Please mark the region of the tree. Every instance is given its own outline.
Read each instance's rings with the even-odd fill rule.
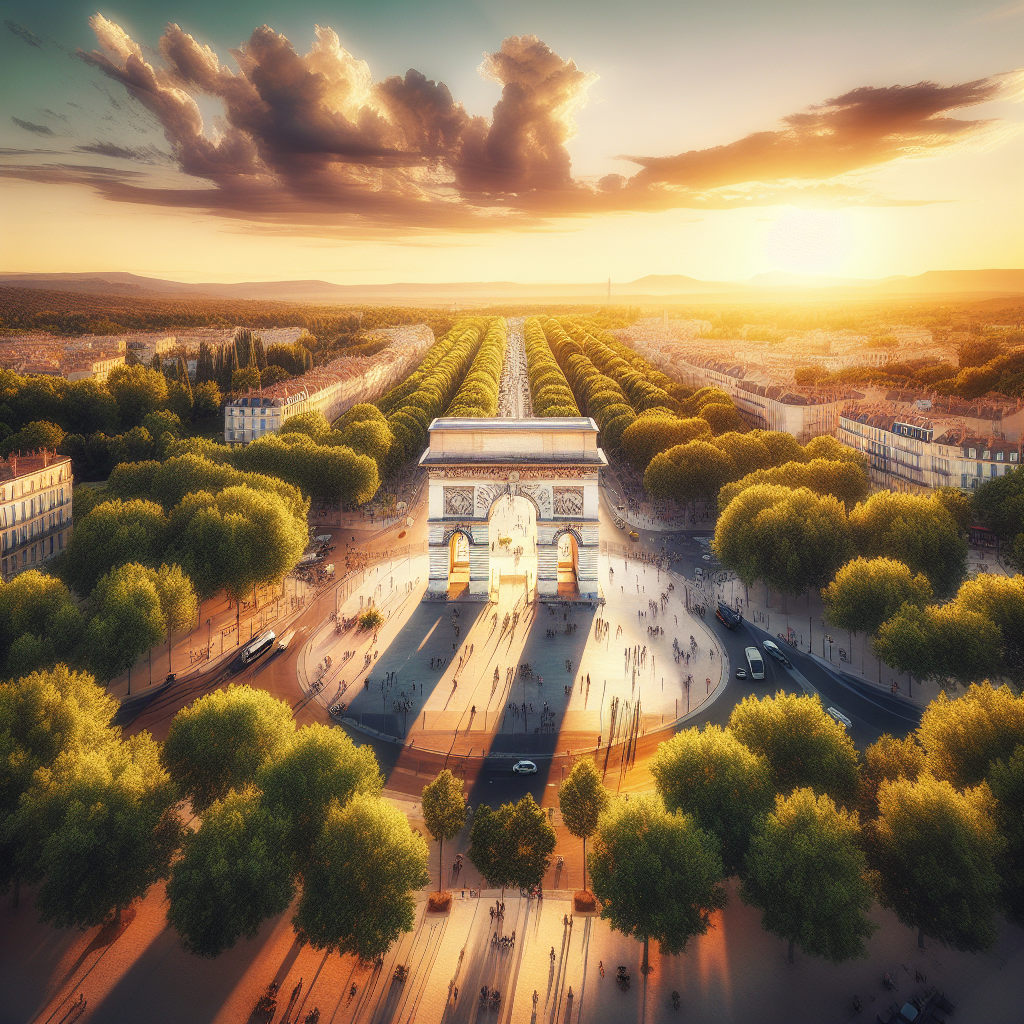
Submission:
[[[293,735],[287,747],[274,758],[266,762],[257,774],[257,784],[263,793],[265,806],[286,823],[286,847],[302,867],[306,864],[322,831],[332,804],[344,806],[357,795],[377,796],[384,785],[372,749],[368,746],[357,747],[344,731],[313,723]]]
[[[249,365],[234,370],[231,375],[231,391],[237,394],[260,389],[260,370],[254,365]]]
[[[719,840],[725,873],[729,875],[741,873],[749,841],[758,820],[770,810],[773,796],[771,774],[763,757],[754,753],[741,743],[731,731],[709,724],[701,730],[693,728],[681,732],[659,746],[651,765],[651,771],[659,793],[669,811],[692,815],[698,825]]]
[[[583,890],[586,891],[586,841],[596,830],[600,815],[607,809],[610,798],[593,761],[584,757],[574,763],[569,774],[559,788],[559,805],[564,824],[570,833],[583,841]]]
[[[878,790],[883,782],[892,782],[902,777],[915,782],[925,769],[926,753],[912,735],[899,740],[888,734],[884,734],[864,751],[865,762],[861,770],[861,817],[867,821],[877,816],[877,802]]]
[[[359,793],[344,807],[332,802],[303,876],[303,891],[293,922],[298,933],[316,949],[337,950],[342,954],[354,954],[367,961],[384,954],[401,934],[412,930],[415,917],[414,890],[428,883],[426,842],[412,831],[404,814],[379,798]],[[343,878],[338,872],[344,866]]]
[[[205,492],[189,493],[171,515],[169,535],[173,537],[176,559],[194,582],[198,593],[205,599],[223,588],[237,603],[257,586],[276,583],[298,562],[308,539],[304,508],[301,520],[281,495],[244,484],[222,488],[216,495]]]
[[[741,900],[762,910],[762,928],[789,941],[788,958],[792,964],[794,947],[798,942],[803,952],[836,963],[868,954],[863,942],[878,928],[866,917],[872,901],[864,854],[861,850],[858,815],[838,808],[828,795],[817,796],[812,789],[804,788],[775,799],[775,810],[764,818],[752,838],[746,861],[746,873],[740,891]]]
[[[728,432],[733,432],[743,429],[744,424],[735,406],[730,402],[708,403],[701,408],[700,416],[708,422],[714,434],[722,434]]]
[[[117,731],[109,725],[117,709],[117,701],[98,686],[91,675],[72,671],[64,664],[47,671],[40,671],[0,684],[0,892],[5,892],[11,884],[20,882],[22,874],[16,863],[16,852],[23,840],[12,822],[23,796],[31,788],[36,772],[51,770],[60,757],[78,758],[107,748],[117,742]]]
[[[654,456],[644,474],[644,487],[654,498],[671,498],[683,504],[698,500],[712,500],[724,484],[735,478],[736,468],[729,455],[708,441],[695,440],[669,449]]]
[[[160,641],[166,633],[166,620],[161,607],[155,572],[137,563],[129,563],[113,569],[97,583],[93,596],[96,611],[87,629],[86,644],[90,663],[99,679],[110,680],[128,670],[142,653]]]
[[[997,826],[1005,842],[1004,850],[997,863],[1002,885],[1002,908],[1007,917],[1019,926],[1024,920],[1024,876],[1019,868],[1024,861],[1024,744],[1018,744],[1010,758],[992,763],[989,773],[990,788],[996,800],[995,815]]]
[[[467,812],[466,801],[462,791],[462,783],[453,776],[450,770],[444,769],[433,781],[425,786],[422,792],[421,803],[425,826],[432,837],[439,845],[439,870],[438,893],[443,889],[443,842],[455,838],[464,826]]]
[[[681,419],[671,415],[646,413],[634,421],[623,433],[620,443],[624,453],[638,471],[643,472],[655,455],[677,446],[699,439],[710,439],[712,431],[707,421],[700,417]]]
[[[961,609],[983,615],[998,627],[1001,637],[1001,654],[998,673],[1019,683],[1024,682],[1024,575],[1007,576],[985,573],[963,583],[958,591],[955,603]]]
[[[84,619],[65,585],[58,579],[35,570],[28,570],[18,574],[8,583],[0,582],[0,666],[4,677],[18,677],[55,665],[58,659],[70,662],[79,656],[85,629]]]
[[[643,974],[648,973],[648,939],[655,938],[664,953],[674,955],[684,951],[690,937],[707,933],[712,913],[724,907],[728,898],[721,884],[722,866],[715,839],[696,825],[692,816],[668,812],[658,797],[640,796],[627,801],[616,801],[601,817],[589,859],[593,889],[602,906],[601,915],[615,930],[643,940]]]
[[[727,454],[736,466],[736,472],[742,477],[759,469],[767,468],[771,463],[771,456],[767,447],[759,438],[749,433],[727,432],[714,437],[712,444]]]
[[[116,499],[98,504],[83,518],[77,517],[61,570],[63,576],[83,597],[92,591],[101,577],[116,567],[131,562],[147,565],[158,564],[166,543],[167,520],[161,507],[152,502],[138,499],[126,501]]]
[[[873,635],[908,602],[918,609],[924,609],[932,598],[932,590],[927,578],[922,572],[915,576],[905,564],[889,558],[866,559],[859,557],[841,567],[832,582],[821,592],[829,622],[841,628]]]
[[[996,688],[988,683],[970,686],[960,698],[952,700],[943,692],[926,708],[917,731],[917,738],[926,753],[928,771],[937,778],[949,782],[957,789],[976,786],[988,778],[993,764],[998,760],[1008,762],[1018,745],[1024,742],[1024,697],[1015,696],[1007,686]]]
[[[194,390],[193,415],[196,420],[215,415],[219,412],[223,401],[223,397],[220,390],[215,381],[210,380],[197,384]]]
[[[167,403],[168,393],[167,379],[161,372],[141,366],[118,366],[111,371],[106,382],[107,389],[116,401],[122,423],[127,427],[139,426],[146,415],[164,407]]]
[[[1011,549],[1024,531],[1024,465],[1013,469],[1001,476],[986,480],[972,494],[973,511],[979,522],[995,532],[1000,542]],[[1024,564],[1018,562],[1019,568],[1024,568]]]
[[[186,832],[181,857],[175,863],[166,889],[169,901],[168,922],[176,929],[186,952],[212,958],[234,945],[240,937],[254,938],[262,922],[285,911],[294,897],[295,885],[289,860],[279,853],[285,837],[283,823],[260,805],[260,794],[251,788],[237,792],[233,791],[205,808],[199,830]]]
[[[868,495],[870,486],[866,468],[860,464],[847,461],[836,461],[819,458],[809,461],[796,461],[773,467],[757,470],[723,487],[718,496],[718,506],[723,510],[736,495],[750,487],[758,485],[780,485],[794,489],[805,487],[819,495],[833,495],[843,502],[845,510],[849,510]]]
[[[316,443],[320,443],[323,438],[327,436],[331,429],[330,425],[323,413],[318,410],[311,410],[288,417],[282,425],[280,433],[285,434],[295,432],[305,434]]]
[[[56,450],[64,440],[66,433],[61,427],[54,423],[38,420],[29,423],[0,443],[0,452],[5,457],[12,453],[27,453],[45,449]]]
[[[168,648],[168,662],[170,666],[171,646],[173,633],[192,624],[196,618],[198,607],[197,597],[192,582],[177,565],[170,566],[163,564],[156,573],[154,581],[163,614]]]
[[[470,834],[469,859],[489,883],[504,890],[508,886],[529,889],[541,884],[556,843],[555,833],[546,816],[530,794],[526,794],[517,804],[505,803],[495,811],[485,804],[478,807]]]
[[[922,609],[908,603],[881,626],[872,646],[877,656],[901,672],[909,672],[921,678],[931,678],[963,684],[983,679],[994,673],[998,669],[1001,646],[1001,636],[998,627],[982,614],[965,610],[955,603],[940,606],[930,605]]]
[[[866,557],[888,557],[904,562],[913,573],[925,573],[938,596],[946,596],[954,592],[965,575],[967,546],[956,523],[942,500],[932,497],[879,491],[852,510],[849,518],[851,533],[858,550]]]
[[[169,876],[171,859],[180,842],[181,824],[175,809],[175,788],[159,763],[158,746],[147,732],[116,744],[57,761],[52,770],[38,774],[11,823],[23,839],[19,855],[25,876],[42,883],[35,899],[41,922],[58,927],[94,927],[112,918],[119,922],[122,910],[144,894],[154,882]]]
[[[925,774],[915,781],[903,779],[882,783],[878,794],[879,816],[869,827],[869,844],[876,891],[881,904],[892,910],[904,925],[918,930],[918,944],[923,949],[925,933],[964,952],[983,952],[993,947],[997,934],[993,921],[1001,883],[995,866],[1004,846],[993,821],[994,801],[987,785],[959,792],[947,782]]]
[[[230,686],[202,697],[181,709],[174,717],[161,751],[161,761],[183,795],[188,797],[195,813],[201,815],[217,800],[225,800],[233,789],[240,792],[255,782],[261,770],[285,750],[295,735],[295,726],[289,706],[264,691],[245,686]]]
[[[714,550],[723,563],[734,570],[746,584],[761,579],[770,589],[798,595],[811,586],[824,587],[853,553],[843,505],[834,496],[820,496],[805,488],[794,490],[780,486],[761,485],[748,488],[731,501],[719,518],[715,533]]]
[[[752,694],[734,707],[729,720],[729,729],[737,739],[749,749],[764,758],[772,774],[775,790],[786,795],[795,788],[812,787],[818,794],[827,794],[840,803],[849,804],[856,795],[858,784],[858,759],[856,750],[844,727],[825,713],[818,694],[811,696],[787,694],[780,690],[775,696],[759,699]]]

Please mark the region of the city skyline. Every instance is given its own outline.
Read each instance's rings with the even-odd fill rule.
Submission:
[[[739,280],[774,271],[867,279],[929,271],[1021,266],[1024,256],[1019,178],[1022,72],[1014,67],[1013,30],[1024,18],[1024,4],[836,5],[821,10],[795,2],[769,16],[754,5],[588,4],[348,4],[343,7],[173,3],[126,2],[97,12],[79,4],[5,4],[2,150],[4,233],[19,244],[6,247],[2,270],[22,272],[126,271],[184,281],[313,278],[344,284],[486,280],[545,282],[683,274],[706,280]]]

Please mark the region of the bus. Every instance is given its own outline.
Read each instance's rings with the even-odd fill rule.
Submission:
[[[273,631],[268,630],[253,639],[243,646],[240,652],[240,659],[243,665],[249,664],[258,658],[272,647],[276,638]]]
[[[750,678],[753,680],[763,680],[765,676],[764,662],[757,647],[746,647],[745,653],[750,672]]]

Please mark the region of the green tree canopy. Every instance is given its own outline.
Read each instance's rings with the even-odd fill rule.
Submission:
[[[996,761],[990,768],[989,777],[990,788],[996,800],[995,816],[997,825],[1005,843],[1004,850],[997,863],[1002,885],[1002,908],[1008,919],[1019,925],[1024,922],[1024,872],[1020,871],[1024,859],[1024,744],[1018,744],[1009,759]]]
[[[287,848],[301,865],[305,864],[323,827],[333,801],[343,807],[357,794],[376,796],[381,792],[383,782],[372,749],[368,746],[357,747],[344,731],[313,723],[293,735],[287,747],[274,758],[266,762],[258,774],[257,784],[263,793],[265,806],[286,823]]]
[[[495,811],[486,805],[481,805],[476,812],[470,837],[469,859],[491,885],[504,889],[509,886],[531,888],[541,883],[556,843],[556,836],[544,812],[536,804],[531,794],[526,794],[517,804],[505,803]]]
[[[169,898],[168,921],[179,934],[183,949],[192,954],[213,958],[234,945],[240,937],[254,938],[262,922],[285,911],[294,897],[295,887],[289,859],[280,855],[285,833],[284,824],[261,805],[259,792],[251,789],[233,791],[205,808],[199,829],[185,834],[182,855],[174,864],[166,892]]]
[[[894,616],[907,602],[920,609],[924,609],[932,598],[932,589],[927,577],[920,573],[915,576],[906,565],[893,559],[883,557],[870,559],[858,557],[842,566],[822,595],[829,621],[837,627],[875,635],[883,623]]]
[[[1020,574],[1010,577],[989,573],[985,573],[964,582],[957,593],[955,604],[961,609],[980,614],[995,624],[1001,634],[1001,647],[998,673],[1020,685],[1024,680],[1024,575]]]
[[[809,787],[849,806],[858,790],[858,754],[844,727],[827,715],[817,694],[811,696],[787,694],[780,690],[774,697],[766,696],[762,700],[751,694],[733,708],[729,721],[729,729],[744,746],[765,759],[772,776],[775,790],[787,795],[792,789]]]
[[[729,455],[709,441],[697,440],[673,447],[654,456],[644,474],[644,487],[654,498],[671,498],[683,504],[698,500],[714,500],[723,484],[735,478],[736,468]]]
[[[60,758],[51,770],[40,771],[13,818],[13,825],[22,840],[18,856],[24,876],[41,883],[35,902],[42,922],[58,927],[88,927],[101,924],[112,916],[119,920],[121,910],[143,895],[155,881],[168,877],[171,859],[181,839],[181,823],[175,809],[176,796],[173,784],[159,763],[158,744],[145,732],[122,742],[70,757]]]
[[[746,747],[729,731],[708,723],[702,730],[693,728],[685,730],[660,745],[651,764],[651,769],[658,791],[668,810],[692,815],[698,825],[718,839],[725,871],[728,875],[741,873],[748,844],[757,821],[770,810],[773,796],[771,772],[763,758]]]
[[[851,533],[860,553],[869,558],[882,556],[898,560],[907,565],[914,574],[924,573],[939,596],[948,596],[954,592],[965,575],[967,546],[956,523],[942,500],[931,497],[880,491],[855,508],[849,518]]]
[[[58,579],[35,570],[27,570],[18,574],[8,583],[0,582],[0,669],[6,677],[17,677],[55,665],[58,658],[69,662],[79,655],[84,636],[85,624],[82,614],[74,602],[66,586]]]
[[[366,960],[385,954],[402,933],[412,930],[415,918],[414,891],[428,883],[426,842],[412,831],[404,814],[381,799],[358,793],[343,807],[334,801],[327,811],[324,823],[303,876],[303,892],[293,921],[299,934],[316,949],[338,950],[341,954],[354,954]]]
[[[726,905],[727,895],[720,883],[723,872],[715,838],[697,826],[692,816],[668,812],[658,796],[646,795],[615,801],[601,817],[588,861],[594,892],[602,904],[601,915],[617,932],[643,940],[643,970],[647,970],[649,938],[658,940],[662,952],[673,956],[683,951],[691,937],[707,933],[713,913]]]
[[[95,613],[86,631],[86,644],[89,661],[98,677],[104,680],[113,679],[131,667],[142,653],[159,643],[166,634],[166,618],[161,606],[157,572],[136,563],[129,563],[113,569],[98,582],[93,594]]]
[[[860,828],[857,814],[838,808],[828,795],[817,796],[812,789],[804,788],[775,799],[775,810],[763,819],[751,840],[746,862],[746,872],[740,892],[742,901],[761,910],[763,928],[789,941],[789,959],[792,963],[794,943],[805,953],[835,963],[868,954],[863,942],[878,928],[866,917],[873,898],[866,874],[866,861],[860,846]]]
[[[456,779],[449,769],[444,769],[434,780],[423,788],[421,800],[421,804],[425,826],[432,837],[439,845],[439,866],[438,893],[443,887],[443,842],[455,838],[465,825],[467,810],[466,801],[462,791],[462,782]]]
[[[925,752],[913,735],[898,740],[889,734],[883,734],[877,741],[866,748],[861,773],[861,798],[860,803],[862,818],[869,820],[877,816],[877,797],[879,788],[883,782],[891,782],[903,777],[913,782],[925,771],[926,757]]]
[[[723,563],[734,570],[746,584],[761,580],[772,589],[789,594],[800,594],[808,588],[825,586],[853,552],[845,514],[841,503],[834,496],[820,496],[805,488],[794,490],[780,486],[758,485],[744,490],[732,500],[719,518],[715,533],[714,550]]]
[[[925,934],[964,952],[981,952],[991,948],[998,934],[993,921],[1001,884],[995,865],[1004,845],[993,820],[994,800],[987,785],[959,792],[948,783],[926,774],[914,782],[904,779],[881,783],[878,793],[879,816],[869,827],[869,848],[879,902],[893,911],[904,925],[918,930],[921,947]]]
[[[109,725],[117,709],[117,701],[98,686],[91,675],[72,671],[64,664],[50,670],[37,672],[0,684],[0,893],[21,877],[15,861],[15,854],[21,839],[12,821],[23,795],[31,788],[36,771],[52,769],[61,756],[76,758],[108,748],[117,742],[118,733]]]
[[[559,807],[566,827],[570,833],[583,841],[583,889],[586,890],[586,841],[596,831],[600,814],[607,809],[610,798],[595,764],[588,758],[581,758],[575,762],[559,789]]]
[[[62,575],[74,589],[84,596],[91,592],[101,577],[112,569],[130,562],[153,566],[159,563],[167,539],[167,520],[161,507],[149,500],[114,500],[101,503],[76,522],[61,568]]]
[[[106,381],[106,388],[116,401],[122,424],[127,428],[140,425],[145,416],[165,407],[168,396],[167,380],[161,372],[140,366],[118,366],[111,371]]]
[[[804,487],[820,495],[833,495],[843,502],[847,512],[868,495],[870,485],[866,469],[859,464],[847,461],[834,461],[823,459],[815,459],[808,462],[800,461],[758,470],[722,487],[718,496],[719,509],[723,510],[736,495],[749,487],[757,485],[779,485],[795,489]]]
[[[662,413],[645,413],[639,417],[623,432],[620,444],[625,455],[639,472],[643,472],[656,454],[697,439],[710,439],[712,431],[707,421],[700,417],[682,419]]]
[[[233,686],[201,697],[183,708],[174,716],[161,752],[162,762],[182,794],[190,799],[194,812],[201,815],[217,800],[224,800],[232,789],[240,791],[254,783],[261,769],[283,752],[294,737],[295,726],[289,706],[264,691],[243,685]]]
[[[1018,745],[1024,743],[1024,697],[1015,696],[1007,686],[995,688],[989,682],[978,685],[971,685],[961,697],[952,700],[942,692],[926,708],[917,731],[917,737],[927,756],[927,769],[935,777],[949,782],[958,789],[975,786],[987,779],[994,761],[1009,761]]]

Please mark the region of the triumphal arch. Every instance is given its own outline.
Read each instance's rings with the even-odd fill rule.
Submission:
[[[529,599],[562,597],[599,600],[598,571],[599,532],[598,509],[598,476],[607,459],[597,444],[598,427],[592,418],[438,418],[431,422],[429,447],[419,460],[429,477],[429,595],[461,594],[483,600],[494,599],[502,583],[522,585]]]

